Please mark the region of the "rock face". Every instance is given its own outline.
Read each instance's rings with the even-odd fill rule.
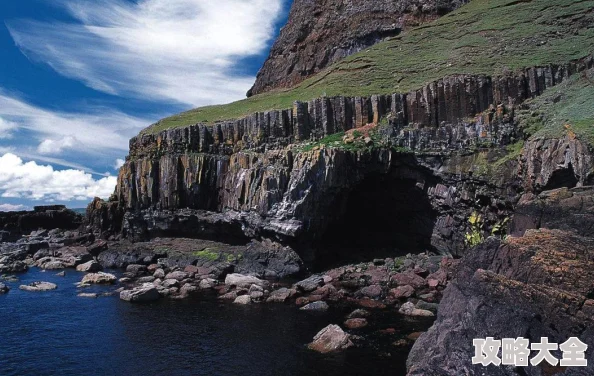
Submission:
[[[322,353],[330,353],[344,350],[353,346],[350,335],[346,333],[337,325],[329,325],[329,326],[321,330],[314,338],[313,342],[308,345],[309,349]]]
[[[481,216],[483,236],[487,235],[512,212],[525,176],[534,176],[535,181],[524,189],[537,192],[550,184],[560,184],[557,170],[572,166],[577,185],[587,185],[589,161],[582,146],[570,140],[551,145],[557,152],[548,151],[541,156],[549,161],[546,168],[528,155],[518,168],[513,160],[494,176],[485,176],[481,171],[499,156],[503,147],[523,137],[514,121],[515,107],[524,101],[592,66],[592,56],[565,64],[531,68],[501,77],[459,75],[438,80],[412,93],[362,98],[321,98],[305,103],[297,102],[292,110],[271,111],[208,126],[202,124],[168,130],[157,134],[143,134],[131,140],[129,158],[120,173],[115,194],[110,202],[95,201],[86,215],[93,228],[103,237],[121,234],[135,242],[161,237],[182,236],[245,244],[253,238],[272,239],[291,246],[308,263],[321,258],[317,249],[328,249],[327,244],[355,245],[347,235],[357,232],[381,246],[394,243],[409,251],[435,250],[444,254],[462,255],[468,247],[465,235],[473,231],[468,219],[476,212]],[[357,150],[323,147],[302,150],[288,145],[318,140],[325,136],[362,127],[369,123],[379,123],[381,119],[388,122],[379,135],[389,141],[389,146]],[[294,271],[299,263],[291,253],[280,247],[268,254],[283,262],[269,269]],[[355,219],[370,212],[381,213],[376,218],[354,227]],[[392,238],[386,239],[381,226],[392,222]],[[565,154],[566,144],[571,152],[566,165],[558,163]],[[237,271],[248,272],[260,262],[254,262]],[[268,256],[251,258],[266,260]]]
[[[594,239],[580,236],[575,233],[544,229],[540,230],[530,230],[522,238],[509,238],[505,242],[495,239],[491,239],[467,254],[459,267],[456,278],[445,291],[436,324],[416,342],[408,361],[409,375],[528,375],[533,376],[547,374],[542,367],[525,367],[521,370],[491,366],[487,368],[471,364],[471,358],[474,353],[473,339],[492,337],[497,339],[524,337],[533,342],[540,342],[540,337],[548,337],[550,342],[563,343],[571,337],[578,337],[592,348],[594,341],[593,321],[594,317],[594,302],[591,298],[594,291]],[[594,364],[594,354],[590,352],[586,354],[590,365]],[[558,375],[576,374],[568,370],[559,369]],[[589,368],[584,374],[593,372]]]
[[[34,207],[34,211],[10,212],[0,212],[0,229],[3,233],[1,241],[15,241],[23,235],[27,235],[32,232],[41,228],[48,230],[56,229],[69,230],[73,230],[79,227],[83,221],[83,217],[61,205],[54,206],[40,206]]]
[[[293,86],[329,65],[376,43],[387,37],[398,35],[405,29],[435,19],[467,2],[466,0],[400,0],[396,1],[378,0],[294,0],[288,21],[273,46],[267,60],[257,76],[256,83],[248,93],[248,97],[273,89]]]

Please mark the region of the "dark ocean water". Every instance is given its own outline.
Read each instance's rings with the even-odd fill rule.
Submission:
[[[406,350],[397,350],[374,340],[363,348],[353,349],[340,354],[325,356],[307,350],[305,346],[319,330],[331,323],[341,324],[345,312],[333,311],[326,314],[313,314],[297,310],[294,306],[274,304],[238,306],[204,296],[186,301],[164,301],[151,305],[134,305],[121,301],[116,297],[104,297],[97,299],[79,298],[74,284],[82,279],[82,274],[70,271],[65,278],[55,276],[53,272],[42,273],[36,269],[19,276],[20,283],[7,283],[12,289],[7,295],[0,295],[0,376],[20,375],[42,376],[47,375],[215,375],[405,375]],[[372,325],[366,332],[376,331],[382,327],[394,327],[404,332],[425,329],[429,323],[405,322],[396,314],[387,312],[376,327]],[[56,291],[40,293],[18,291],[18,285],[40,280],[57,283],[59,287]],[[84,292],[107,292],[117,287],[93,288]],[[393,341],[398,337],[390,337],[383,341]]]

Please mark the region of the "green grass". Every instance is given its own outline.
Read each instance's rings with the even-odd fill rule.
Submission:
[[[568,134],[572,134],[582,140],[594,145],[594,69],[576,76],[567,81],[546,91],[540,96],[526,103],[526,108],[520,111],[518,115],[520,125],[527,136],[534,137],[554,138]]]
[[[148,128],[145,132],[157,132],[168,128],[240,118],[254,112],[290,108],[295,100],[309,100],[324,96],[350,96],[407,92],[421,87],[426,83],[453,74],[480,74],[495,75],[520,68],[555,63],[562,63],[594,53],[594,1],[556,0],[473,0],[467,5],[429,24],[413,29],[408,32],[380,43],[333,65],[291,89],[266,93],[229,104],[199,108],[164,119]]]

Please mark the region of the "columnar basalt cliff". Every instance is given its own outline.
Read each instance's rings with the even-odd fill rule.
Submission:
[[[252,89],[248,92],[248,96],[254,95],[274,89],[290,87],[302,81],[309,76],[318,72],[325,67],[345,57],[355,53],[378,42],[387,37],[398,35],[405,29],[437,18],[463,5],[468,0],[401,0],[397,1],[375,0],[342,0],[338,1],[320,0],[294,0],[287,24],[281,31],[280,35],[274,44],[267,60],[258,74],[256,82]]]
[[[505,146],[523,138],[513,117],[518,105],[573,75],[592,67],[593,59],[589,57],[565,65],[530,68],[516,74],[499,77],[460,75],[444,78],[412,93],[350,98],[345,97],[321,98],[308,102],[296,102],[293,109],[258,113],[243,119],[210,125],[201,124],[150,134],[143,134],[131,140],[129,157],[120,172],[116,193],[110,203],[94,202],[87,218],[97,231],[107,234],[120,231],[131,239],[142,240],[157,236],[182,236],[241,241],[251,238],[272,238],[299,247],[304,258],[314,260],[320,244],[336,243],[338,239],[326,239],[340,226],[349,226],[342,218],[349,213],[355,222],[358,215],[369,215],[356,209],[358,187],[367,184],[368,195],[380,194],[383,187],[391,187],[403,197],[415,197],[426,201],[426,209],[416,212],[412,206],[420,201],[396,199],[388,188],[383,197],[385,205],[365,210],[382,214],[376,224],[393,221],[392,232],[415,234],[413,242],[397,242],[395,237],[386,240],[384,246],[401,247],[402,251],[433,249],[443,253],[460,254],[469,246],[467,235],[474,231],[468,220],[473,214],[480,214],[482,231],[487,234],[506,220],[522,190],[537,192],[554,185],[575,187],[589,183],[592,160],[586,146],[574,139],[547,141],[548,149],[529,142],[519,164],[512,160],[495,174],[485,174],[481,167],[500,159]],[[375,124],[375,139],[368,138],[363,146],[347,148],[325,143],[324,137],[346,131],[366,128],[366,124]],[[412,222],[393,220],[399,216],[412,217]]]

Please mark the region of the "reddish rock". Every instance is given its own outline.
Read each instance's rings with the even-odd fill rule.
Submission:
[[[353,318],[355,319],[350,319],[345,321],[344,325],[349,329],[358,329],[366,327],[368,325],[368,321],[366,319],[362,318]]]
[[[438,280],[432,279],[428,279],[427,282],[428,286],[432,288],[437,288],[439,285],[440,284]]]
[[[189,274],[197,274],[199,268],[193,265],[189,265],[185,267],[184,272],[185,272]]]
[[[412,341],[416,341],[423,333],[424,332],[414,332],[407,336],[408,339]]]
[[[392,328],[386,328],[388,329],[383,329],[379,331],[382,334],[391,335],[396,333],[396,329]]]
[[[404,285],[406,286],[400,286],[394,289],[390,290],[390,295],[394,297],[396,299],[405,299],[410,297],[414,295],[415,291],[413,287],[409,285]]]
[[[314,338],[313,342],[308,347],[312,350],[322,353],[329,353],[343,350],[353,346],[353,344],[350,339],[350,335],[346,334],[338,325],[329,325],[329,326],[321,330]]]
[[[151,275],[154,274],[155,271],[161,268],[161,266],[157,264],[152,264],[147,267],[147,270]]]
[[[412,272],[405,272],[396,274],[391,277],[392,282],[399,286],[404,286],[409,285],[416,289],[423,288],[426,284],[425,279],[416,274]]]

